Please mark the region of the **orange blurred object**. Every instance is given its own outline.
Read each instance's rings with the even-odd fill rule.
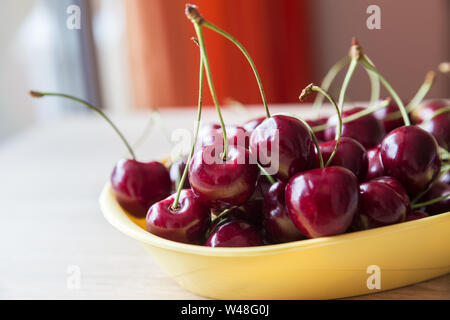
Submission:
[[[308,5],[306,1],[288,0],[283,1],[261,0],[229,0],[225,1],[195,0],[191,2],[198,6],[200,12],[207,20],[228,32],[244,45],[254,60],[261,77],[268,101],[272,103],[296,102],[300,90],[310,82],[312,73],[311,62],[310,35],[307,29],[308,23]],[[129,43],[131,62],[132,82],[135,104],[138,108],[173,106],[191,106],[197,104],[199,57],[199,50],[191,40],[195,33],[192,23],[185,17],[184,10],[186,1],[178,0],[135,0],[127,2],[127,14],[129,29]],[[220,101],[230,98],[246,104],[261,104],[260,94],[252,71],[245,58],[236,46],[220,35],[204,27],[205,42],[215,87]],[[205,82],[205,104],[211,105],[212,101]]]

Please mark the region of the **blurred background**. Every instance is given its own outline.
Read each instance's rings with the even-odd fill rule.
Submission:
[[[270,104],[296,103],[299,91],[310,82],[319,83],[329,68],[347,53],[352,35],[356,36],[367,54],[404,99],[408,100],[414,95],[428,70],[436,70],[440,62],[450,60],[450,2],[446,0],[424,1],[417,0],[375,1],[381,10],[381,29],[369,30],[365,23],[370,14],[365,11],[374,1],[358,0],[279,1],[269,0],[132,0],[20,0],[0,2],[0,143],[31,126],[85,110],[69,102],[57,99],[33,100],[27,95],[29,89],[69,93],[85,99],[112,112],[124,112],[135,109],[164,108],[195,105],[197,100],[198,50],[190,39],[195,33],[192,25],[184,15],[184,2],[196,3],[205,18],[228,31],[246,46],[258,67]],[[205,30],[205,39],[218,95],[222,104],[229,98],[247,104],[260,104],[259,93],[251,70],[242,56],[232,44],[209,30]],[[364,72],[359,69],[350,85],[349,95],[352,100],[369,100],[369,83]],[[429,97],[450,98],[450,78],[439,75]],[[74,5],[80,8],[80,29],[69,29],[66,22],[74,12],[70,7]],[[212,103],[206,90],[206,104]]]

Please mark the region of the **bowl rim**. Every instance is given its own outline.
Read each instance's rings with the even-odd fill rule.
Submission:
[[[214,248],[203,246],[177,242],[159,237],[150,233],[139,226],[133,221],[117,202],[113,193],[110,182],[107,182],[103,188],[99,200],[101,210],[106,220],[118,230],[127,235],[144,244],[164,249],[185,253],[210,256],[234,257],[276,254],[283,252],[304,250],[326,245],[331,245],[354,240],[356,238],[360,239],[365,238],[377,237],[387,234],[398,232],[403,230],[427,227],[431,224],[450,222],[450,212],[435,215],[420,219],[372,229],[319,238],[302,240],[278,244],[274,244],[262,246],[235,248]]]

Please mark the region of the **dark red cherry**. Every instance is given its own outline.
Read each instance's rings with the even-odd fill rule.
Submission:
[[[273,169],[277,178],[283,181],[287,181],[292,176],[297,173],[308,169],[310,165],[312,146],[312,138],[307,127],[299,120],[293,117],[282,115],[276,115],[264,120],[252,133],[250,139],[250,149],[253,155],[257,157],[259,163],[264,167]]]
[[[332,160],[330,165],[335,166],[340,166],[348,169],[354,173],[361,182],[366,178],[368,167],[368,160],[365,148],[357,141],[348,137],[342,137],[334,158]],[[326,164],[336,146],[336,140],[326,142],[319,145],[323,160]],[[315,168],[319,167],[318,162]],[[316,159],[318,159],[316,150]]]
[[[175,191],[178,185],[181,180],[186,164],[187,159],[188,158],[184,157],[179,159],[172,163],[169,170],[171,183],[172,187],[172,190]],[[190,188],[190,184],[187,176],[186,178],[183,185],[183,189],[185,189]]]
[[[399,110],[399,109],[395,101],[391,101],[389,105],[387,107],[377,110],[373,113],[376,118],[382,123],[384,130],[386,134],[390,132],[395,129],[404,125],[403,118],[400,116],[398,116],[393,119],[389,119],[390,116],[391,118],[394,114],[398,114]]]
[[[178,208],[175,210],[172,208],[176,195],[174,194],[165,199],[158,202],[152,205],[149,210],[146,219],[146,229],[151,233],[163,238],[179,242],[194,244],[199,244],[204,241],[205,234],[210,223],[210,210],[198,200],[190,189],[185,189],[181,191],[178,204]]]
[[[368,229],[398,223],[405,220],[408,208],[405,204],[403,197],[393,188],[389,184],[379,181],[373,180],[368,182],[364,183],[359,186],[359,202],[358,213],[355,218],[354,226],[358,229]]]
[[[434,180],[439,173],[441,164],[439,156],[437,143],[433,136],[424,130],[416,126],[403,126],[392,131],[384,138],[381,144],[380,153],[384,169],[384,174],[396,178],[405,188],[410,196],[416,195],[427,188],[430,183]]]
[[[257,118],[253,119],[252,119],[244,123],[242,126],[246,131],[250,133],[267,118],[264,116],[260,117]]]
[[[314,169],[295,175],[287,184],[285,196],[287,209],[292,220],[299,230],[305,235],[310,238],[335,235],[346,232],[351,224],[358,207],[358,181],[355,175],[347,169],[340,167],[329,167],[322,169]]]
[[[342,127],[342,136],[347,137],[351,137],[359,142],[367,149],[373,148],[380,143],[384,135],[384,130],[382,125],[373,114],[369,114],[358,119],[347,123],[344,123]],[[329,118],[327,123],[329,127],[325,131],[325,141],[335,140],[335,126],[337,125],[338,119],[336,115]],[[356,107],[342,113],[342,119],[361,111],[366,109],[361,107],[360,107]]]
[[[201,128],[198,135],[198,139],[196,145],[196,150],[206,146],[210,146],[216,144],[221,147],[223,146],[223,134],[221,126],[218,124],[207,124]],[[242,146],[248,149],[250,134],[243,127],[231,125],[226,125],[227,140],[229,145]]]
[[[409,211],[406,216],[406,217],[405,221],[409,221],[416,220],[428,217],[429,216],[426,212],[420,211]]]
[[[419,126],[434,136],[438,144],[443,148],[450,151],[450,112],[446,112],[436,116],[432,119],[423,121]]]
[[[205,245],[211,247],[242,247],[259,246],[264,244],[261,236],[258,229],[250,224],[243,221],[235,220],[223,224],[218,227],[214,230],[206,241]]]
[[[377,146],[371,149],[367,150],[368,165],[368,169],[365,181],[373,180],[372,179],[383,176],[384,172],[384,170],[383,165],[381,161],[380,150],[380,145]]]
[[[422,197],[417,201],[421,203],[432,200],[433,199],[450,194],[450,186],[444,183],[438,181],[438,182],[434,183],[430,190]],[[435,203],[427,206],[423,209],[430,215],[433,215],[443,213],[450,212],[450,197]]]
[[[410,200],[408,195],[405,189],[400,183],[398,180],[392,177],[388,176],[381,176],[383,177],[379,177],[372,180],[373,181],[381,182],[386,184],[396,191],[402,198],[408,210],[410,209]]]
[[[119,203],[126,211],[134,216],[141,218],[145,217],[150,206],[156,202],[170,195],[171,189],[171,184],[169,172],[163,164],[155,161],[145,163],[130,159],[120,159],[114,168],[111,177],[111,184],[116,198]]]
[[[329,118],[323,117],[320,118],[312,120],[306,120],[306,121],[310,126],[312,128],[316,126],[323,125],[327,123],[328,119]],[[320,143],[326,141],[325,138],[325,130],[323,130],[321,131],[315,132],[316,137]]]
[[[222,152],[216,152],[214,146],[204,147],[195,153],[189,168],[189,179],[193,192],[200,200],[211,208],[220,209],[231,206],[239,206],[245,203],[252,195],[255,190],[260,171],[257,165],[251,159],[250,152],[240,146],[229,145],[227,159],[223,161]]]
[[[299,240],[305,238],[305,237],[293,223],[286,208],[285,199],[285,189],[286,185],[284,182],[278,181],[272,185],[264,197],[264,226],[271,240],[278,243]]]
[[[411,113],[411,118],[413,122],[413,123],[418,124],[423,122],[431,118],[437,110],[444,108],[448,106],[447,102],[443,100],[434,100],[429,102],[428,102],[414,109]]]

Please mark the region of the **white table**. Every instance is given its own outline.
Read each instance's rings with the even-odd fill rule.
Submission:
[[[159,269],[157,265],[138,243],[117,231],[104,220],[99,209],[98,196],[116,161],[126,154],[126,150],[110,128],[98,116],[91,114],[70,117],[59,122],[35,127],[0,146],[0,298],[5,299],[196,299],[200,298],[181,288]],[[404,298],[450,298],[450,275],[408,287],[364,297],[369,299]],[[153,132],[136,152],[141,159],[156,159],[166,156],[170,151],[170,145],[162,132]],[[142,131],[148,119],[147,112],[128,115],[116,115],[112,117],[130,140],[135,141]],[[167,130],[181,127],[192,129],[195,113],[194,109],[171,109],[161,113]],[[227,109],[223,115],[228,123],[251,116],[241,111]],[[74,277],[72,266],[79,268],[81,288],[69,288],[67,282]],[[205,119],[216,119],[213,109],[205,111]],[[261,108],[250,112],[255,115],[264,113]],[[290,112],[298,111],[301,107],[295,106]]]

